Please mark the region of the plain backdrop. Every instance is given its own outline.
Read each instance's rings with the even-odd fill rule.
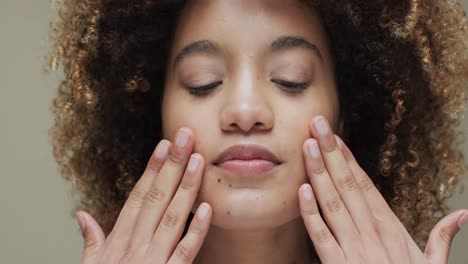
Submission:
[[[61,178],[51,152],[51,147],[48,140],[48,130],[52,123],[52,116],[48,108],[56,91],[58,74],[46,75],[42,74],[40,69],[49,48],[48,37],[49,22],[54,19],[56,10],[52,8],[48,0],[38,1],[0,0],[0,75],[1,79],[0,98],[0,169],[2,173],[0,187],[0,263],[80,263],[82,244],[82,238],[77,224],[70,214],[72,203],[70,196],[70,185]],[[450,257],[450,263],[468,263],[468,226],[455,237]],[[468,190],[459,195],[454,196],[450,203],[452,210],[460,208],[468,208]],[[460,129],[468,132],[468,123],[465,117]],[[468,156],[468,143],[463,144],[464,156]],[[465,11],[468,6],[468,0],[463,0]]]

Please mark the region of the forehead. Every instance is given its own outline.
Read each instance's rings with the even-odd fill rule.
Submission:
[[[181,48],[191,42],[204,39],[214,40],[227,47],[233,46],[246,52],[256,45],[266,45],[281,35],[294,35],[301,36],[319,45],[323,45],[323,30],[320,24],[320,20],[314,9],[304,1],[296,0],[194,0],[188,2],[179,19],[173,45],[173,51]]]

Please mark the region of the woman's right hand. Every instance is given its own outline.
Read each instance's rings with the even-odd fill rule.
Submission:
[[[207,233],[211,219],[211,207],[206,203],[202,203],[198,208],[185,237],[178,243],[183,232],[187,218],[196,198],[200,186],[204,163],[203,157],[198,153],[191,154],[194,140],[190,128],[181,128],[178,133],[174,144],[167,140],[161,140],[152,155],[142,176],[135,185],[121,211],[112,231],[106,239],[101,228],[89,213],[82,211],[77,213],[78,222],[82,221],[84,225],[82,229],[84,239],[83,262],[87,264],[116,263],[192,263],[198,252]]]

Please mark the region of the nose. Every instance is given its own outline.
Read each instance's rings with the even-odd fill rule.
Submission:
[[[228,84],[226,95],[226,99],[221,111],[221,127],[223,131],[231,132],[236,131],[241,131],[245,133],[255,130],[263,131],[272,129],[274,122],[274,116],[268,102],[268,89],[262,84],[253,76],[252,71],[248,71],[246,66],[243,72],[237,82]]]

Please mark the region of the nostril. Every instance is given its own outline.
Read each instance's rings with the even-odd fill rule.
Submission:
[[[254,125],[254,127],[263,128],[265,127],[264,123],[260,122],[256,122]]]

